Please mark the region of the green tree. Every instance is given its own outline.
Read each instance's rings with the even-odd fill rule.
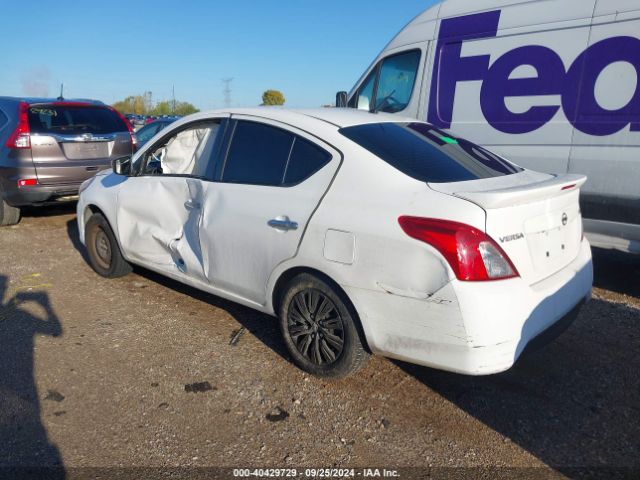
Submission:
[[[112,105],[114,108],[122,113],[147,114],[147,109],[144,102],[144,97],[137,95],[139,96],[130,96],[120,101],[116,102]]]
[[[174,113],[177,115],[187,115],[199,112],[199,110],[195,106],[190,103],[186,102],[176,102],[175,111]]]
[[[270,89],[265,91],[262,96],[262,105],[284,105],[285,101],[285,98],[282,92],[275,90]]]
[[[155,115],[167,115],[172,114],[172,102],[166,101],[162,101],[157,103],[155,107],[153,108],[151,113]]]

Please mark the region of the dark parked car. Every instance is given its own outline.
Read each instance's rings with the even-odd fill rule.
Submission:
[[[177,118],[170,117],[160,119],[147,124],[135,133],[138,149],[143,145],[149,140],[157,133],[162,130],[167,126],[174,122]]]
[[[89,100],[62,100],[39,98],[0,97],[0,225],[16,224],[20,218],[20,208],[24,206],[41,205],[72,198],[78,194],[80,184],[98,171],[109,167],[113,159],[132,154],[135,150],[135,137],[128,121],[113,108],[100,102]]]

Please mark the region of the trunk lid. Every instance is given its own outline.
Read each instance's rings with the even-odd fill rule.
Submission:
[[[106,106],[71,102],[56,102],[52,104],[31,104],[28,111],[31,134],[31,143],[32,157],[39,183],[44,185],[67,184],[79,184],[101,170],[110,166],[113,159],[132,154],[131,138],[128,127],[116,112]]]
[[[486,213],[486,233],[496,241],[509,257],[524,280],[532,285],[552,275],[566,266],[578,256],[582,234],[582,223],[579,202],[579,189],[587,179],[583,175],[565,175],[555,176],[526,171],[515,174],[479,180],[442,184],[428,184],[434,190],[468,200],[480,206]]]

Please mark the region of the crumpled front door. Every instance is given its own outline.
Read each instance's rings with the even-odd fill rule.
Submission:
[[[202,183],[199,179],[167,176],[142,176],[129,178],[121,187],[118,198],[117,228],[122,247],[128,259],[149,268],[206,282],[203,269],[199,230],[202,212]]]

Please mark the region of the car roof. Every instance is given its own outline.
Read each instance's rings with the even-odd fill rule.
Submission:
[[[29,104],[53,103],[56,102],[70,102],[68,103],[79,102],[88,103],[101,106],[105,105],[103,102],[96,100],[80,98],[64,98],[64,99],[48,97],[22,97],[0,96],[0,101],[5,102],[25,102]]]
[[[260,117],[294,125],[301,120],[305,120],[314,119],[321,122],[327,123],[339,128],[357,125],[376,123],[399,122],[409,121],[415,123],[415,119],[394,114],[378,113],[370,113],[366,111],[349,108],[328,108],[306,109],[292,109],[280,107],[256,107],[254,108],[235,108],[202,112],[205,115],[219,113],[227,113],[233,115],[246,115]]]

